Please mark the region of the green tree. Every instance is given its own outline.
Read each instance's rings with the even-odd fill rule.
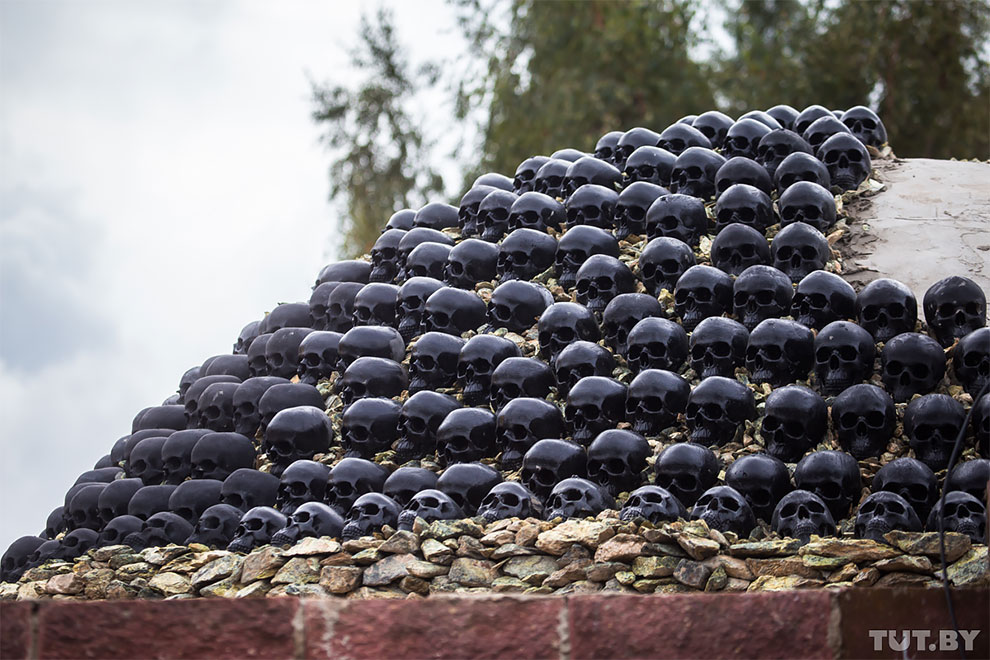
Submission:
[[[408,57],[397,41],[392,14],[380,9],[374,21],[362,15],[359,35],[361,41],[352,58],[352,65],[365,75],[362,83],[354,88],[329,82],[312,84],[314,109],[311,117],[323,130],[322,140],[334,157],[329,168],[330,196],[345,212],[338,222],[343,235],[342,256],[356,256],[368,251],[390,215],[399,208],[420,206],[429,194],[443,188],[442,179],[433,167],[430,145],[419,122],[407,109],[407,103],[417,92],[435,87],[437,80],[437,71],[428,65],[416,71],[411,70]]]
[[[699,41],[691,27],[695,3],[687,0],[633,1],[542,2],[538,0],[513,0],[510,4],[480,0],[458,0],[461,24],[475,52],[490,54],[477,70],[464,77],[458,86],[460,117],[468,117],[477,110],[481,124],[478,169],[468,175],[467,182],[479,171],[492,170],[511,175],[521,160],[569,146],[590,152],[598,138],[607,131],[643,125],[659,131],[683,115],[714,108],[714,99],[705,67],[691,59],[691,47]]]

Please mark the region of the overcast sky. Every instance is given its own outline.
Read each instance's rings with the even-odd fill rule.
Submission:
[[[229,352],[241,327],[282,301],[306,300],[317,272],[332,259],[332,215],[327,200],[327,158],[310,117],[309,80],[354,80],[347,67],[362,4],[355,2],[171,2],[1,0],[0,5],[0,415],[4,455],[0,463],[0,553],[18,536],[38,533],[73,481],[129,430],[133,415],[144,406],[157,405],[175,391],[180,375],[210,355]],[[399,36],[418,58],[449,54],[461,44],[440,0],[395,4]]]

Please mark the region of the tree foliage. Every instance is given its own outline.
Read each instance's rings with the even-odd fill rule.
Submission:
[[[343,251],[348,256],[358,255],[368,251],[392,212],[400,208],[421,205],[430,194],[443,189],[442,180],[433,167],[429,144],[420,125],[407,108],[407,101],[417,92],[436,83],[435,73],[428,68],[421,71],[410,71],[407,58],[397,41],[392,15],[382,9],[373,21],[363,15],[360,26],[360,44],[352,57],[352,65],[364,74],[363,82],[354,88],[339,84],[313,84],[314,120],[323,130],[322,140],[334,156],[329,168],[330,196],[345,212],[338,225],[343,233]]]

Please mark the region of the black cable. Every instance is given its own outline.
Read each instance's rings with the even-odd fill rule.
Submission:
[[[945,550],[945,519],[944,502],[952,471],[959,456],[966,433],[970,425],[973,411],[977,403],[990,387],[990,382],[987,382],[973,400],[962,426],[955,440],[943,483],[942,492],[938,502],[938,533],[939,537],[942,584],[952,625],[955,632],[957,640],[961,639],[958,623],[956,617],[947,574],[947,564]],[[960,645],[959,650],[961,657],[965,660],[966,656],[964,648]]]

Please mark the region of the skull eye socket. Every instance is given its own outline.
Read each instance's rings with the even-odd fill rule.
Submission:
[[[777,430],[781,427],[781,421],[773,416],[766,416],[763,421],[762,426],[764,430],[769,432],[773,432]]]
[[[248,531],[255,532],[259,531],[263,528],[264,524],[260,519],[256,518],[245,520],[243,524]]]
[[[782,508],[780,513],[781,517],[787,518],[792,517],[797,513],[797,506],[792,503],[788,503]]]
[[[891,513],[897,515],[903,515],[907,510],[898,502],[894,501],[890,501],[885,504],[886,510]]]
[[[348,497],[354,494],[355,490],[351,484],[347,482],[337,482],[333,484],[333,492],[339,497]]]
[[[929,368],[923,364],[917,363],[909,366],[910,371],[912,375],[916,378],[921,379],[927,378],[930,372]]]
[[[677,218],[673,216],[664,216],[660,221],[660,225],[663,230],[670,231],[676,230],[679,226],[679,222]]]
[[[719,504],[724,508],[731,511],[737,511],[740,507],[739,503],[735,499],[726,497],[724,498],[719,498]]]
[[[235,493],[231,493],[224,496],[222,500],[224,504],[227,504],[236,508],[242,508],[244,504],[244,500],[240,495]]]
[[[516,507],[520,505],[520,500],[518,496],[512,493],[503,493],[500,498],[503,505],[511,507]]]
[[[426,355],[417,357],[415,364],[418,368],[429,371],[435,369],[436,365],[436,362],[432,356]]]
[[[805,503],[806,508],[812,513],[822,515],[825,511],[824,507],[818,502],[814,500],[811,500]]]
[[[900,361],[892,360],[885,365],[885,368],[888,373],[892,375],[899,375],[903,371],[905,367]]]
[[[982,356],[975,351],[971,351],[963,356],[963,364],[967,367],[972,368],[976,368],[980,364],[982,360]]]
[[[860,162],[862,159],[862,155],[859,151],[855,150],[848,150],[845,155],[850,162]]]

